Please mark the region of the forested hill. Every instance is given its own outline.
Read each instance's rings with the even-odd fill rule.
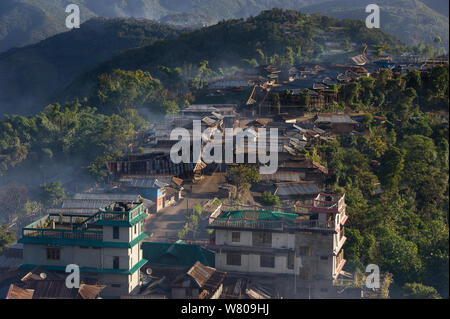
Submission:
[[[34,43],[59,33],[67,31],[64,22],[67,16],[64,8],[72,2],[80,6],[82,23],[95,16],[106,17],[132,17],[166,21],[169,20],[177,24],[198,26],[204,23],[213,24],[225,19],[240,18],[257,15],[260,11],[275,8],[302,10],[306,6],[314,5],[314,11],[339,17],[365,19],[366,15],[364,8],[368,1],[356,0],[337,1],[331,0],[0,0],[0,53],[12,47],[18,47]],[[376,3],[386,9],[387,23],[381,25],[384,30],[397,36],[410,32],[417,37],[409,35],[403,39],[411,45],[417,39],[427,38],[425,43],[433,43],[429,31],[444,30],[449,23],[443,20],[444,16],[448,17],[448,0],[381,0]]]
[[[68,14],[64,11],[67,5],[73,3],[80,6],[80,16],[82,23],[95,16],[112,18],[117,17],[132,17],[158,20],[168,15],[184,13],[191,13],[207,15],[207,21],[214,23],[221,20],[258,14],[262,10],[276,7],[294,9],[298,9],[305,5],[322,2],[326,0],[202,0],[67,0],[0,0],[0,53],[10,48],[32,44],[62,32],[66,32],[65,21]]]
[[[368,29],[362,21],[352,20],[342,21],[324,16],[303,14],[297,11],[289,10],[274,9],[268,11],[264,11],[256,17],[224,21],[212,26],[185,33],[175,38],[163,41],[159,41],[149,46],[126,51],[76,79],[65,91],[63,95],[64,99],[87,96],[100,74],[108,73],[115,69],[135,70],[140,69],[148,71],[154,76],[160,78],[159,66],[180,67],[189,78],[189,70],[196,68],[201,61],[208,61],[211,68],[216,69],[234,66],[243,66],[243,60],[249,61],[256,60],[260,63],[269,63],[280,64],[280,60],[285,59],[293,64],[319,59],[326,41],[353,42],[359,45],[364,42],[370,45],[383,42],[394,47],[401,42],[395,38],[377,29]]]
[[[74,77],[89,70],[101,62],[109,59],[118,53],[126,49],[148,45],[160,39],[173,38],[183,31],[153,21],[118,18],[113,19],[95,18],[83,24],[81,28],[54,36],[37,44],[17,49],[13,49],[0,55],[0,109],[2,114],[25,114],[39,112],[56,90],[60,90],[70,83]]]

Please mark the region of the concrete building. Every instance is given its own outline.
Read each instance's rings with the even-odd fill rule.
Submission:
[[[154,178],[123,178],[119,181],[121,181],[124,187],[137,192],[142,195],[142,197],[149,199],[155,203],[155,211],[157,212],[166,206],[164,205],[166,193],[165,187],[169,185],[170,181],[162,179]]]
[[[102,293],[103,296],[118,296],[136,293],[140,284],[140,268],[148,262],[142,256],[141,241],[148,236],[143,232],[143,221],[147,215],[141,202],[115,202],[93,215],[49,214],[39,219],[22,229],[22,235],[20,241],[24,246],[22,269],[32,269],[38,266],[53,271],[65,272],[67,265],[74,264],[79,265],[82,281],[106,286]]]
[[[323,298],[332,297],[336,290],[333,285],[333,281],[337,278],[345,263],[342,247],[346,239],[344,235],[344,225],[347,219],[345,208],[345,195],[332,195],[321,193],[312,202],[310,206],[295,206],[288,212],[278,212],[262,210],[264,208],[235,207],[223,208],[222,212],[210,217],[209,228],[214,230],[212,236],[210,249],[215,251],[215,267],[221,270],[246,276],[264,278],[278,286],[285,296],[294,297],[300,297]]]

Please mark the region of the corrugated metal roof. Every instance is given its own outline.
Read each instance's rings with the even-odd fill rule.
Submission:
[[[43,279],[56,280],[62,280],[66,277],[63,277],[56,273],[52,272],[40,267],[35,267],[22,278],[21,280],[23,283],[27,283],[32,281],[45,280]],[[45,274],[44,278],[40,275]]]
[[[252,299],[271,299],[271,297],[264,293],[256,290],[257,289],[246,289],[245,292],[251,300]]]
[[[33,299],[34,290],[30,289],[24,289],[14,285],[15,284],[11,284],[8,291],[6,298],[7,299]]]
[[[77,299],[81,298],[86,299],[95,299],[106,286],[98,285],[89,285],[82,283],[79,289],[75,288],[67,288],[64,275],[52,272],[39,267],[36,267],[24,276],[21,280],[25,289],[34,291],[33,296],[32,294],[33,299]],[[31,299],[29,298],[20,298],[23,299]]]
[[[142,188],[162,188],[171,184],[171,183],[170,179],[145,178],[133,178],[129,179],[123,180],[125,185],[129,187]]]
[[[63,213],[61,214],[78,215],[92,215],[98,212],[100,210],[97,208],[52,208],[47,210],[48,215],[49,214],[58,214]]]
[[[325,122],[328,123],[337,123],[354,124],[358,124],[358,122],[354,121],[350,116],[346,115],[332,115],[330,116],[318,116],[316,122],[321,123]]]
[[[65,280],[34,280],[27,283],[27,288],[34,290],[33,299],[41,299],[41,298],[45,299],[49,298],[68,299],[78,299],[78,289],[74,288],[70,289],[66,287]]]
[[[107,287],[103,285],[94,285],[80,284],[80,289],[79,287],[78,294],[84,299],[96,299],[101,292],[102,291]]]
[[[216,124],[216,121],[208,117],[205,117],[201,120],[205,123],[210,126],[212,126]]]
[[[137,201],[139,195],[135,194],[110,193],[109,193],[78,193],[74,195],[74,199],[89,199],[100,200],[121,201]]]
[[[200,288],[206,290],[210,293],[214,293],[222,282],[226,274],[225,272],[219,271],[214,268],[206,266],[197,261],[187,273],[191,277],[192,277],[199,287]]]
[[[105,199],[65,199],[62,204],[62,208],[73,208],[92,209],[96,209],[103,208],[111,204],[112,202],[111,200]]]
[[[289,182],[299,182],[302,180],[301,175],[299,172],[283,172],[282,171],[272,174],[261,174],[261,176],[262,180],[284,182],[282,181]]]
[[[277,188],[275,192],[275,195],[280,196],[285,196],[306,195],[311,195],[320,193],[321,191],[316,184],[312,183],[278,183],[276,184]]]
[[[176,177],[172,177],[172,182],[177,186],[181,186],[183,183],[184,182],[183,179]]]

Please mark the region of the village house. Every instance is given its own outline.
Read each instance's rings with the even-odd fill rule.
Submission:
[[[173,299],[219,299],[222,293],[223,285],[222,283],[226,274],[225,272],[219,271],[212,267],[206,266],[197,261],[192,267],[184,276],[173,281],[171,285],[171,294]]]
[[[97,299],[106,286],[102,285],[81,283],[79,288],[68,288],[66,285],[66,274],[60,274],[37,267],[36,267],[22,277],[21,280],[10,285],[6,298],[7,299]]]
[[[279,182],[274,184],[276,190],[272,193],[278,196],[280,200],[290,200],[303,201],[312,199],[316,197],[322,190],[314,183],[308,182]]]
[[[237,207],[233,206],[228,209],[224,207],[222,211],[210,216],[208,228],[213,229],[211,249],[215,251],[215,262],[217,269],[232,273],[244,275],[250,278],[265,278],[280,290],[287,294],[294,292],[294,296],[318,298],[327,298],[336,296],[336,289],[333,285],[334,280],[338,277],[345,263],[342,247],[346,240],[344,233],[344,225],[347,219],[345,211],[345,197],[341,195],[335,195],[320,193],[313,201],[311,205],[294,207],[288,212],[267,211],[262,208]]]
[[[140,269],[148,261],[142,257],[141,243],[147,236],[143,231],[143,221],[147,215],[144,210],[144,205],[139,202],[114,202],[92,215],[48,214],[22,229],[22,234],[19,242],[24,245],[22,269],[33,269],[38,266],[45,269],[64,273],[67,265],[74,264],[80,266],[81,280],[85,282],[95,282],[100,285],[106,286],[102,292],[102,296],[117,296],[136,293],[139,289],[140,281]]]
[[[316,162],[311,159],[299,158],[292,158],[285,161],[279,163],[278,168],[278,172],[282,173],[291,172],[295,172],[300,174],[300,178],[305,181],[314,181],[319,185],[323,183],[328,177],[328,169],[319,163]]]
[[[359,127],[359,123],[351,118],[350,116],[343,114],[332,114],[330,115],[322,114],[320,115],[316,115],[313,120],[315,125],[324,130],[329,131],[336,134],[346,134],[350,133],[355,130]]]

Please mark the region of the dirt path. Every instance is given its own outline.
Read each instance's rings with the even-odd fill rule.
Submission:
[[[225,180],[223,174],[214,174],[211,176],[205,176],[203,181],[201,183],[192,185],[185,185],[184,198],[175,205],[170,207],[165,208],[156,214],[151,216],[144,226],[145,231],[150,237],[146,240],[158,242],[165,242],[171,239],[175,239],[180,229],[184,226],[187,221],[186,215],[193,207],[197,203],[203,204],[210,199],[214,198],[218,190],[218,186]]]

